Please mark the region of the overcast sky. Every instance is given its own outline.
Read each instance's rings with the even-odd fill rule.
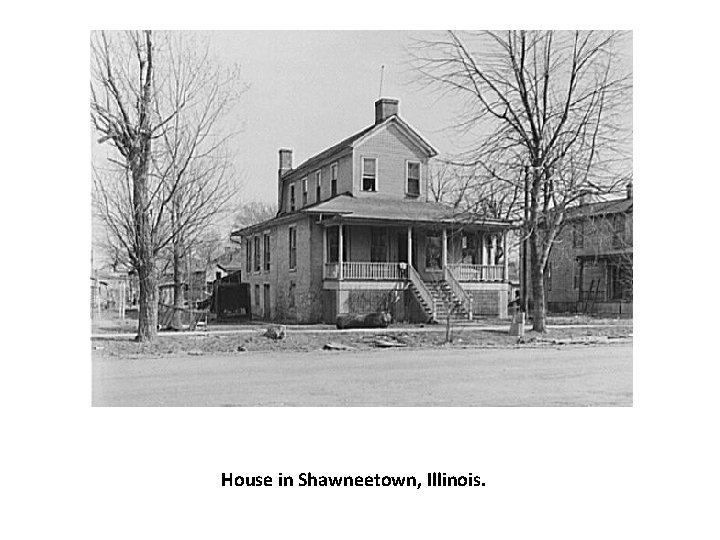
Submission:
[[[400,115],[442,152],[450,150],[448,141],[441,129],[450,121],[451,112],[448,106],[436,103],[431,95],[419,92],[411,83],[412,75],[408,68],[405,48],[410,38],[408,32],[370,31],[344,31],[252,32],[210,32],[213,49],[221,61],[240,63],[245,80],[251,85],[242,102],[240,114],[244,121],[243,131],[236,140],[237,166],[245,175],[244,200],[276,201],[277,151],[281,146],[294,149],[294,166],[374,122],[374,103],[379,94],[381,65],[385,66],[383,81],[383,96],[400,99]]]

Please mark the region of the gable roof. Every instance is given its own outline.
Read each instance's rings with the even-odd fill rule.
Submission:
[[[430,157],[437,155],[437,151],[414,129],[397,115],[392,115],[381,123],[371,125],[306,160],[296,168],[288,171],[283,174],[283,178],[293,176],[303,176],[314,169],[323,162],[345,151],[349,151],[375,133],[391,123],[395,123],[408,138],[427,152]]]

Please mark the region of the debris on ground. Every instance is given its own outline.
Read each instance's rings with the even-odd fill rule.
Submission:
[[[268,327],[264,335],[266,337],[277,340],[284,339],[286,336],[286,325],[273,325]]]
[[[248,349],[244,346],[238,346],[237,348],[237,352],[247,352]]]
[[[386,328],[392,321],[392,316],[386,312],[377,312],[379,313],[363,314],[348,314],[338,316],[336,320],[336,327],[339,329],[366,328]]]
[[[323,350],[336,350],[341,351],[352,350],[355,348],[350,346],[339,343],[333,342],[328,342],[323,346]]]
[[[408,345],[405,341],[398,338],[394,336],[381,336],[373,339],[373,345],[376,347],[386,348],[395,347],[407,347]]]

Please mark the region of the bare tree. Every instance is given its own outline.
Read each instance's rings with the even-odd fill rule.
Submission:
[[[621,190],[629,160],[626,143],[629,132],[623,113],[631,106],[631,72],[619,59],[619,48],[628,35],[620,32],[555,32],[551,31],[451,32],[433,39],[417,41],[413,48],[413,63],[422,80],[444,95],[456,96],[461,110],[456,127],[460,133],[477,141],[471,150],[458,157],[459,161],[477,170],[476,181],[481,195],[491,194],[495,201],[513,202],[523,224],[523,234],[529,244],[533,308],[533,330],[544,332],[546,328],[544,274],[550,250],[563,221],[566,209],[586,196],[602,196]]]
[[[94,200],[96,210],[105,225],[113,245],[122,247],[138,274],[140,285],[140,303],[138,341],[152,341],[157,333],[158,283],[158,254],[168,246],[173,248],[175,281],[182,283],[182,247],[208,226],[227,204],[232,194],[230,187],[232,176],[224,146],[233,134],[219,129],[219,120],[230,110],[245,88],[240,83],[237,69],[222,71],[209,60],[207,43],[185,43],[182,34],[164,34],[158,46],[152,31],[113,33],[98,32],[92,35],[92,89],[91,110],[94,127],[100,135],[99,143],[111,142],[122,158],[108,157],[108,167],[94,169]],[[182,284],[176,299],[182,302]]]
[[[234,215],[233,228],[239,229],[253,225],[274,218],[277,212],[275,205],[260,201],[251,201],[240,205],[235,210]]]

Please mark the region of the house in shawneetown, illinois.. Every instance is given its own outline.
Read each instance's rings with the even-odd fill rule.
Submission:
[[[627,186],[626,198],[579,205],[567,213],[565,225],[552,248],[549,258],[546,276],[548,311],[559,312],[604,313],[623,315],[632,315],[633,303],[633,206],[632,181]]]
[[[338,315],[388,311],[394,320],[415,322],[440,321],[447,315],[468,319],[479,316],[506,317],[508,298],[508,221],[463,216],[450,206],[429,200],[428,162],[438,152],[398,115],[398,100],[382,98],[375,103],[375,123],[310,158],[294,169],[291,150],[279,150],[278,193],[278,212],[275,218],[231,233],[243,245],[246,266],[241,279],[250,286],[253,318],[286,322],[334,322]]]

